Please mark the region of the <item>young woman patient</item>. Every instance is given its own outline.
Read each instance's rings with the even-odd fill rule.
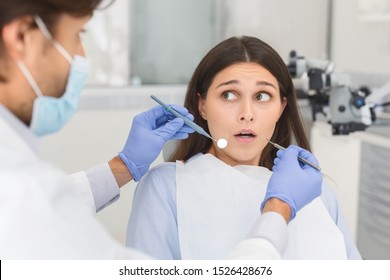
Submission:
[[[129,220],[127,236],[127,245],[145,252],[158,259],[221,259],[236,244],[244,238],[258,216],[260,209],[259,203],[264,197],[268,181],[272,173],[273,162],[277,151],[266,139],[286,147],[294,142],[305,149],[310,150],[298,109],[292,80],[285,64],[273,48],[257,38],[244,36],[230,38],[215,46],[202,60],[196,69],[189,84],[184,105],[194,117],[194,121],[206,130],[215,139],[225,138],[229,145],[224,149],[218,148],[217,143],[195,132],[186,139],[179,142],[170,160],[150,170],[138,184],[134,197],[132,210]],[[335,194],[323,180],[321,196],[303,208],[289,224],[289,241],[284,259],[361,259],[342,216]]]

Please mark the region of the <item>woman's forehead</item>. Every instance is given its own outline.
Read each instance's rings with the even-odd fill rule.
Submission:
[[[251,79],[258,80],[260,83],[265,81],[275,85],[276,86],[278,82],[276,78],[263,66],[257,63],[251,62],[239,62],[241,63],[236,63],[229,66],[223,69],[216,74],[213,80],[212,84],[214,85],[234,80],[241,81],[239,80]]]

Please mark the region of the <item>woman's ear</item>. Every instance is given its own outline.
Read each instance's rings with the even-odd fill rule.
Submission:
[[[204,120],[207,120],[207,115],[205,109],[205,99],[203,99],[201,95],[198,92],[197,96],[198,94],[198,110],[200,114]]]
[[[288,98],[284,97],[282,99],[281,106],[282,104],[281,109],[279,115],[279,119],[283,113],[285,108],[287,105],[287,99]]]
[[[10,58],[14,60],[20,60],[23,54],[26,49],[26,35],[29,30],[31,30],[33,20],[32,16],[27,16],[18,18],[6,24],[3,28],[1,34],[6,54]]]

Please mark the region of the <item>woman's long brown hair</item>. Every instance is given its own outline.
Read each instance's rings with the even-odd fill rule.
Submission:
[[[194,121],[209,133],[207,121],[202,118],[198,109],[198,104],[199,98],[205,99],[209,88],[212,83],[215,76],[224,69],[234,64],[245,62],[251,62],[256,63],[267,69],[278,81],[280,89],[280,98],[287,98],[287,104],[279,120],[276,125],[272,138],[270,140],[285,147],[289,146],[295,138],[295,143],[305,149],[310,150],[309,144],[297,105],[293,82],[286,65],[274,49],[264,42],[257,38],[245,36],[240,37],[232,37],[220,43],[208,52],[206,56],[202,59],[195,71],[189,83],[185,99],[184,105],[194,117]],[[198,153],[206,153],[210,148],[212,144],[211,140],[197,133],[192,133],[188,138],[179,142],[169,161],[183,160],[187,160]],[[272,169],[274,159],[276,155],[277,149],[268,144],[264,149],[260,158],[259,165]]]

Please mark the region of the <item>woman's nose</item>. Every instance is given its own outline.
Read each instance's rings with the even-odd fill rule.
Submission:
[[[244,121],[248,120],[249,121],[253,121],[254,120],[253,116],[247,115],[246,116],[242,116],[240,117],[240,121]]]
[[[254,121],[254,115],[252,105],[248,102],[244,104],[243,104],[241,112],[239,116],[239,121],[244,122],[250,122]]]

